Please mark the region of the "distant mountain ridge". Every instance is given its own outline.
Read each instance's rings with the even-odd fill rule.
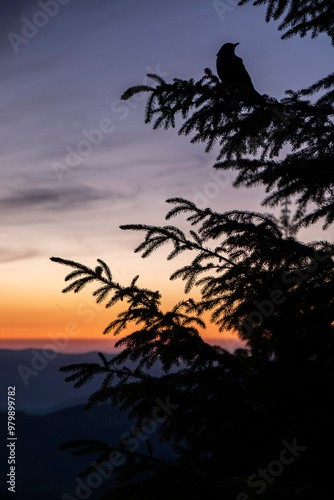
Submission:
[[[77,475],[95,460],[98,456],[73,457],[68,450],[60,451],[57,447],[62,443],[82,438],[93,439],[98,439],[117,445],[123,433],[129,431],[134,422],[130,421],[127,417],[116,408],[109,405],[103,405],[85,411],[82,405],[64,409],[48,415],[32,415],[22,412],[16,413],[17,431],[17,481],[15,494],[10,494],[18,500],[60,500],[65,493],[76,499],[76,489],[78,485]],[[5,476],[7,457],[7,451],[4,437],[1,438],[0,459],[3,465],[3,473],[0,479],[0,498],[9,498],[8,493]],[[158,431],[149,436],[156,456],[164,459],[172,454],[170,446],[166,443],[158,444]],[[89,496],[90,500],[98,499],[104,493],[110,489],[114,483],[114,476],[103,480],[102,484],[91,492]],[[7,413],[0,413],[0,429],[6,429]],[[139,451],[147,452],[144,442],[140,444]],[[82,481],[86,484],[84,477]]]
[[[97,352],[92,352],[80,354],[67,354],[54,351],[45,351],[38,349],[27,349],[23,350],[0,350],[0,374],[1,386],[0,411],[4,412],[7,408],[6,398],[8,386],[16,386],[16,409],[30,414],[43,415],[65,408],[85,404],[90,394],[99,388],[103,379],[103,375],[97,377],[80,389],[75,389],[72,383],[65,382],[66,375],[59,371],[60,367],[79,363],[100,362]],[[161,373],[158,363],[151,372],[157,375]],[[113,354],[106,354],[107,360],[112,358]],[[125,364],[130,367],[133,363]]]
[[[0,409],[0,429],[7,429],[7,387],[15,386],[16,409],[17,461],[16,465],[17,479],[15,494],[8,492],[6,481],[7,459],[7,439],[6,432],[0,432],[1,441],[0,457],[4,472],[0,479],[0,499],[14,497],[18,500],[59,500],[65,493],[70,496],[64,498],[77,498],[76,493],[78,486],[77,475],[98,457],[72,457],[69,451],[59,451],[58,446],[62,443],[82,438],[93,439],[100,439],[111,444],[117,445],[123,433],[129,431],[134,422],[110,404],[95,407],[90,410],[83,410],[90,394],[100,387],[104,375],[97,377],[80,389],[75,389],[72,383],[65,383],[65,374],[59,371],[60,367],[72,364],[101,361],[96,352],[77,354],[67,354],[50,351],[48,353],[38,349],[0,350],[0,372],[1,388]],[[168,444],[159,444],[158,439],[159,435],[156,430],[149,438],[154,448],[156,456],[164,457],[169,456],[172,452]],[[100,487],[89,494],[90,500],[96,500],[114,484],[114,476],[103,480]],[[150,372],[158,376],[161,372],[160,364],[156,364]],[[140,445],[141,451],[146,452],[146,445],[144,441]],[[106,354],[108,360],[113,354]],[[130,368],[134,363],[126,363]],[[52,358],[46,359],[45,354]]]

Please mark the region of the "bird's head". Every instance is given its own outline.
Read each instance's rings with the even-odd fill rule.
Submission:
[[[239,45],[239,43],[225,43],[220,49],[217,54],[217,56],[224,55],[228,56],[229,55],[234,55],[234,51],[237,45]]]

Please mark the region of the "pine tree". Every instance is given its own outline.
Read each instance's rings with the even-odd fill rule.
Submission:
[[[312,38],[316,38],[319,34],[324,33],[329,36],[334,46],[334,6],[332,0],[301,0],[297,1],[291,0],[240,0],[238,5],[242,5],[252,2],[254,6],[268,4],[266,16],[266,21],[277,20],[285,15],[284,19],[278,27],[280,31],[286,30],[281,39],[287,39],[297,34],[304,38],[310,31]]]
[[[98,266],[93,269],[71,260],[56,258],[50,259],[73,269],[65,279],[71,283],[62,291],[79,293],[87,284],[98,283],[94,297],[109,309],[120,301],[127,306],[106,328],[104,334],[124,335],[115,345],[123,350],[109,360],[101,352],[99,363],[66,366],[62,370],[77,389],[98,374],[106,375],[100,389],[90,396],[87,408],[104,403],[112,403],[135,419],[134,438],[149,422],[154,422],[161,440],[172,443],[174,455],[166,459],[157,456],[147,435],[144,450],[130,450],[127,439],[111,444],[93,440],[82,440],[62,445],[62,449],[74,449],[73,454],[99,453],[98,459],[81,474],[85,477],[114,454],[122,459],[113,472],[120,485],[103,498],[201,499],[205,497],[243,500],[259,497],[270,500],[327,499],[331,494],[331,464],[327,462],[327,448],[333,444],[333,411],[334,245],[329,241],[303,242],[297,239],[297,230],[320,221],[326,229],[334,222],[334,127],[334,73],[305,89],[287,92],[281,103],[267,95],[262,106],[235,99],[208,68],[199,81],[174,79],[170,84],[157,75],[150,75],[155,84],[130,88],[123,95],[123,100],[142,92],[148,93],[145,121],[155,127],[175,127],[178,114],[183,122],[178,134],[191,135],[191,142],[203,142],[208,152],[215,144],[220,148],[214,168],[237,171],[235,186],[265,185],[267,193],[262,205],[283,208],[279,218],[270,214],[236,210],[219,213],[208,208],[202,209],[186,199],[170,198],[167,221],[184,213],[189,224],[188,234],[175,225],[153,226],[141,224],[121,226],[123,230],[141,231],[146,235],[135,251],[147,258],[163,245],[170,245],[170,260],[184,253],[189,254],[189,263],[173,273],[170,279],[183,279],[186,295],[196,287],[200,290],[200,299],[184,298],[169,311],[163,313],[160,293],[138,286],[138,276],[128,285],[117,284],[107,263],[98,259]],[[267,20],[279,18],[290,7],[279,29],[289,29],[283,36],[326,33],[333,37],[333,7],[330,1],[273,1],[268,4]],[[203,340],[201,334],[206,325],[202,315],[208,312],[219,330],[234,329],[247,343],[247,349],[238,349],[232,354]],[[163,375],[154,377],[149,370],[157,360],[162,363]],[[282,150],[288,143],[291,151],[282,158]],[[292,217],[289,207],[291,199],[297,211]],[[132,370],[126,364],[127,359],[136,362]],[[161,416],[161,400],[167,413]],[[290,450],[289,461],[285,461],[286,450]]]

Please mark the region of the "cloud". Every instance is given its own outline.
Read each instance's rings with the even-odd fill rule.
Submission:
[[[0,209],[8,211],[17,211],[22,212],[26,210],[34,210],[38,209],[49,210],[68,210],[80,208],[90,203],[109,199],[122,198],[124,195],[115,191],[110,191],[101,189],[97,189],[83,185],[79,185],[74,187],[59,187],[58,189],[42,188],[29,188],[25,189],[21,188],[7,196],[0,198]]]
[[[7,263],[15,261],[28,259],[33,258],[40,255],[40,252],[36,250],[24,250],[26,251],[15,250],[7,248],[4,249],[0,247],[0,263]]]

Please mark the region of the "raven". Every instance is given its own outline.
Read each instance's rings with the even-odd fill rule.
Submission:
[[[220,49],[217,55],[217,74],[222,82],[228,89],[237,90],[255,97],[262,100],[263,98],[255,89],[251,79],[245,67],[241,58],[235,55],[235,48],[240,43],[225,43]]]

